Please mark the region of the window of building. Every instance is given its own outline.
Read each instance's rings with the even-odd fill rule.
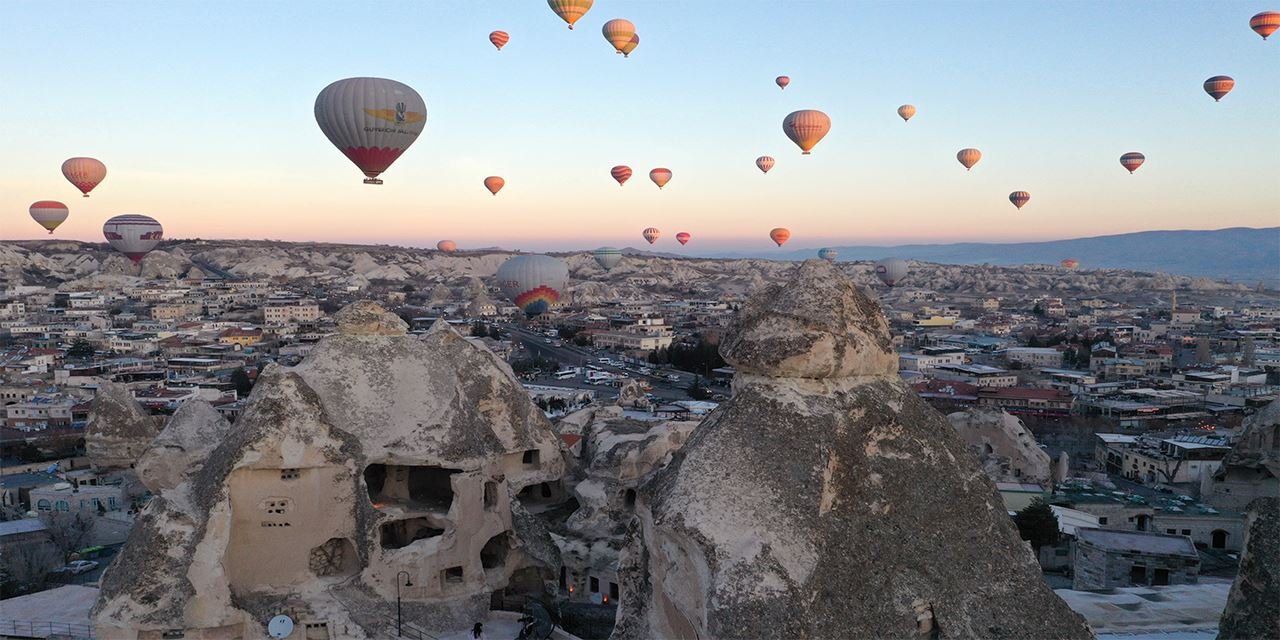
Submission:
[[[567,569],[565,566],[561,566],[560,570],[559,583],[559,587],[563,590],[567,588]]]
[[[1174,529],[1167,529],[1166,532],[1168,534],[1176,534],[1178,530]]]
[[[1191,535],[1191,530],[1189,529],[1184,529],[1180,531],[1182,535],[1187,535],[1187,536]]]
[[[1104,525],[1108,524],[1108,518],[1106,517],[1100,517],[1099,516],[1098,521],[1100,525]]]
[[[1132,565],[1130,573],[1130,580],[1132,584],[1146,586],[1147,583],[1146,578],[1146,567],[1143,565]]]
[[[47,512],[52,510],[52,506],[50,500],[46,499],[41,499],[37,501],[37,511]]]
[[[464,580],[464,571],[462,566],[456,566],[445,569],[442,573],[443,581],[447,583],[461,584]]]
[[[540,452],[535,449],[531,449],[524,452],[522,458],[522,463],[528,465],[538,465],[540,458]]]
[[[62,512],[69,512],[69,502],[62,500],[58,500],[55,504],[55,510]]]
[[[619,584],[610,581],[609,586],[609,597],[616,601],[619,597],[620,593]]]
[[[280,478],[285,481],[298,479],[300,476],[300,470],[295,468],[288,469],[280,469]]]
[[[1157,568],[1153,572],[1152,586],[1164,586],[1169,585],[1169,569]]]
[[[111,510],[116,510],[118,507],[117,499],[113,496],[108,496],[108,508]]]
[[[595,577],[590,577],[589,579],[590,589],[591,593],[598,593],[600,589],[599,579]]]
[[[485,509],[491,509],[496,508],[498,500],[498,486],[497,482],[488,481],[484,483],[483,496],[483,505]]]

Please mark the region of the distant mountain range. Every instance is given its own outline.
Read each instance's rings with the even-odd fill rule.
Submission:
[[[1080,260],[1080,268],[1114,268],[1226,279],[1251,284],[1261,281],[1273,288],[1280,284],[1280,227],[1265,228],[1232,228],[1205,231],[1191,230],[1149,231],[1044,242],[923,244],[891,246],[837,246],[840,260],[875,260],[892,257],[948,264],[990,264],[995,265],[1056,264],[1066,257]],[[816,248],[790,251],[730,252],[710,254],[719,257],[795,260],[814,257]]]

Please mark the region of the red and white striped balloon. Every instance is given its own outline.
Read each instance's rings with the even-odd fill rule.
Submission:
[[[497,30],[489,33],[489,41],[500,51],[504,45],[508,43],[510,38],[508,32]]]
[[[163,238],[163,229],[160,223],[149,216],[138,214],[122,214],[109,219],[103,226],[103,235],[111,246],[137,264],[144,256],[156,247]]]
[[[767,174],[770,169],[772,169],[775,164],[775,159],[772,157],[767,155],[758,157],[755,162],[756,165],[762,172]]]
[[[673,175],[671,170],[664,168],[655,168],[649,172],[650,179],[661,189],[670,181]]]
[[[624,165],[617,165],[612,168],[610,172],[611,176],[617,181],[620,187],[624,185],[627,180],[629,180],[633,173],[631,167]]]
[[[642,233],[642,235],[649,244],[654,244],[661,235],[661,231],[659,229],[652,227],[648,227]]]
[[[50,234],[67,219],[69,212],[68,206],[59,201],[43,200],[32,204],[29,209],[30,216]]]

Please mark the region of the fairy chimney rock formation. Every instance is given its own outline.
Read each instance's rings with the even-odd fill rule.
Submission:
[[[230,423],[205,400],[194,399],[182,404],[158,436],[147,446],[137,464],[138,476],[146,487],[155,493],[174,489],[188,477],[198,473],[206,457],[223,439],[231,427]]]
[[[802,264],[785,283],[758,293],[745,307],[734,335],[721,348],[727,362],[737,369],[733,396],[695,430],[673,461],[640,487],[636,508],[639,525],[621,560],[622,598],[614,640],[649,638],[1091,638],[1089,626],[1049,589],[988,478],[947,419],[924,403],[895,375],[896,361],[879,307],[829,263],[813,259]]]
[[[95,470],[131,469],[156,436],[158,431],[155,420],[134,398],[128,387],[122,384],[106,382],[100,386],[94,400],[85,430],[86,452]]]
[[[1256,498],[1250,506],[1247,516],[1245,546],[1241,559],[1239,572],[1233,584],[1220,622],[1218,640],[1249,640],[1280,637],[1280,572],[1280,497]]]
[[[93,618],[99,638],[153,638],[178,629],[188,638],[266,638],[265,624],[285,610],[300,624],[326,626],[333,638],[380,638],[393,636],[397,594],[403,598],[406,616],[428,631],[455,628],[485,617],[493,590],[541,597],[561,561],[547,529],[520,506],[519,492],[529,486],[557,482],[565,473],[558,438],[503,361],[442,323],[421,336],[406,335],[403,321],[373,304],[359,302],[339,313],[339,333],[322,339],[299,366],[265,368],[236,423],[225,428],[207,406],[189,405],[175,415],[152,450],[155,455],[174,455],[191,468],[181,472],[147,458],[144,473],[159,491],[138,520],[123,550],[104,575]],[[211,447],[193,442],[199,432],[226,429]]]

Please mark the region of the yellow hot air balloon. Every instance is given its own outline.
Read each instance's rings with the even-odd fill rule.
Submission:
[[[63,202],[48,200],[34,202],[29,208],[29,215],[50,234],[68,218],[69,210]]]
[[[812,148],[831,130],[831,120],[825,113],[815,110],[800,110],[791,113],[784,119],[783,126],[784,133],[802,150],[802,154],[806,155],[810,154]]]
[[[981,152],[975,148],[966,148],[959,151],[956,156],[958,161],[968,170],[978,163],[982,156]]]
[[[905,121],[909,121],[916,113],[916,109],[913,105],[905,104],[900,106],[897,110],[898,115]]]
[[[602,28],[602,33],[605,38],[615,49],[617,53],[623,54],[626,47],[635,35],[635,27],[633,23],[624,19],[612,19],[605,23]]]
[[[568,24],[568,28],[572,30],[575,24],[593,6],[593,0],[547,0],[550,8],[562,19]]]

